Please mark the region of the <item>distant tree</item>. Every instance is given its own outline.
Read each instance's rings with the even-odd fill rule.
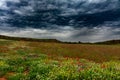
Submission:
[[[79,42],[79,44],[83,42],[79,41],[78,44]]]

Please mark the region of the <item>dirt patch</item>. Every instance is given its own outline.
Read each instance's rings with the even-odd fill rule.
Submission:
[[[8,80],[5,78],[0,78],[0,80]]]

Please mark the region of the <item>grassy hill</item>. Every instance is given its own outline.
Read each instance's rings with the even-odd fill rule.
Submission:
[[[110,40],[108,41],[98,42],[95,44],[106,44],[111,45],[116,44],[120,44],[120,40]]]
[[[93,44],[72,44],[64,43],[54,39],[48,40],[37,39],[27,38],[20,38],[12,37],[0,36],[0,80],[84,80],[120,80],[120,46],[119,44],[113,45],[107,45],[101,44],[103,45]]]
[[[61,42],[59,40],[55,39],[41,39],[31,38],[19,37],[13,37],[2,35],[0,35],[0,39],[13,40],[20,41],[24,41],[37,42]]]

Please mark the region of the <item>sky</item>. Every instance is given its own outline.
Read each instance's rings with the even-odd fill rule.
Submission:
[[[40,38],[40,39],[44,38],[45,39],[57,39],[63,41],[69,41],[74,42],[78,41],[85,42],[94,42],[110,40],[115,39],[120,39],[120,0],[0,0],[0,35],[3,35],[21,37]]]

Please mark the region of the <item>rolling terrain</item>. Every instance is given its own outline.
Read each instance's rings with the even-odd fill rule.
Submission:
[[[9,37],[3,36],[5,37],[0,37],[0,80],[76,80],[82,80],[80,79],[89,80],[119,80],[120,78],[120,44],[108,45],[104,44],[98,45],[100,44],[81,44],[83,43],[76,44],[72,43],[72,44],[64,42],[61,42],[54,39],[47,40],[26,38],[15,38]]]

